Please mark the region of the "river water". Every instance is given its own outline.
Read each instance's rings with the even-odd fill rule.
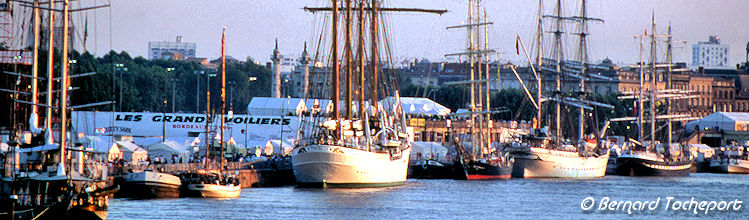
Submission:
[[[630,177],[612,176],[590,179],[514,179],[502,181],[425,180],[409,179],[404,186],[385,188],[351,189],[304,189],[292,187],[260,188],[243,189],[241,197],[234,199],[213,199],[193,198],[138,200],[117,198],[110,201],[109,219],[337,219],[462,219],[482,217],[492,219],[507,217],[520,218],[565,219],[578,218],[628,218],[647,219],[708,217],[712,218],[745,219],[749,214],[749,204],[741,203],[739,210],[735,210],[737,201],[749,200],[749,175],[735,175],[700,173],[685,177]],[[637,206],[638,202],[649,202],[647,206]],[[612,205],[612,201],[623,202],[620,206]],[[715,205],[714,210],[709,210],[711,200]],[[580,206],[593,207],[586,211]],[[704,208],[700,209],[700,202],[704,203]],[[690,206],[692,197],[695,202]],[[667,197],[674,197],[669,202]],[[615,210],[600,210],[608,208]]]

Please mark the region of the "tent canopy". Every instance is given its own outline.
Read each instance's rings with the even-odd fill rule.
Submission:
[[[136,145],[132,142],[126,141],[118,141],[114,143],[116,143],[122,153],[122,158],[127,161],[135,162],[140,161],[145,161],[147,157],[148,153],[147,151]]]
[[[248,111],[250,115],[264,115],[269,116],[294,115],[299,115],[304,110],[304,106],[303,99],[297,98],[282,98],[260,97],[254,97],[251,101],[248,106]]]
[[[168,160],[172,158],[172,155],[175,155],[185,163],[190,156],[190,152],[185,146],[178,143],[175,141],[169,140],[167,141],[153,144],[147,147],[149,156],[153,157],[158,156],[164,158]]]
[[[688,123],[686,128],[688,132],[692,132],[695,128],[698,129],[712,129],[716,128],[727,131],[749,131],[749,113],[735,112],[716,112],[698,120],[692,121]]]

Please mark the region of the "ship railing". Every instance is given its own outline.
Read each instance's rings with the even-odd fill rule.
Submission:
[[[205,169],[205,163],[187,163],[165,164],[144,164],[130,164],[123,166],[119,165],[115,165],[109,174],[116,175],[122,175],[131,172],[141,172],[147,170],[151,170],[169,173],[190,172],[194,172],[200,169]],[[224,162],[224,170],[237,170],[245,168],[250,162]],[[218,161],[208,163],[211,169],[218,169],[220,165]]]

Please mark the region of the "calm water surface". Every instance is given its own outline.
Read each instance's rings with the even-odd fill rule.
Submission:
[[[109,219],[277,219],[281,218],[308,219],[462,219],[482,217],[493,219],[505,217],[544,219],[615,218],[658,219],[668,217],[681,219],[703,217],[733,219],[746,219],[749,214],[749,204],[743,204],[739,211],[712,211],[705,215],[703,210],[698,216],[691,211],[664,210],[669,196],[679,201],[690,200],[693,196],[696,201],[732,201],[736,199],[749,201],[749,175],[701,174],[684,177],[630,177],[610,176],[592,179],[516,179],[501,181],[414,180],[410,178],[406,185],[398,187],[363,189],[302,189],[291,187],[243,189],[241,198],[231,199],[213,199],[191,198],[147,200],[115,199],[110,201]],[[651,201],[661,198],[655,211],[633,211],[632,215],[627,214],[627,209],[615,211],[597,211],[604,196],[619,201]],[[595,199],[593,210],[582,211],[581,202],[588,197]]]

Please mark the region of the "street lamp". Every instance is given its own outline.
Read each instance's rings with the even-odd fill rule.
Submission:
[[[127,71],[127,68],[121,63],[116,63],[118,64],[113,64],[114,75],[112,77],[117,76],[117,71],[120,71],[119,79],[121,84],[120,86],[119,97],[119,102],[118,100],[119,106],[119,112],[122,112],[122,99],[123,99],[122,95],[123,91],[124,83],[122,83],[122,72]],[[113,89],[115,85],[114,84],[114,79],[113,82]]]
[[[172,103],[172,113],[176,112],[175,111],[176,95],[176,85],[179,81],[179,79],[173,79],[175,78],[169,80],[171,81],[173,86],[172,97],[173,98]]]
[[[165,114],[167,102],[167,97],[165,96],[163,96],[162,117],[161,119],[162,121],[162,142],[165,142],[165,132],[166,128],[165,123],[166,122],[165,118]]]
[[[245,120],[245,130],[244,132],[245,136],[244,141],[245,141],[244,145],[245,149],[247,148],[248,130],[248,124]],[[248,89],[247,94],[250,94],[249,90],[250,90],[250,83],[257,80],[257,77],[253,76],[250,77],[248,77],[249,82],[248,85]],[[246,115],[249,115],[249,109],[245,110],[247,111]],[[247,104],[249,105],[250,100],[248,100],[248,102]],[[249,99],[249,95],[248,98]]]
[[[176,95],[175,97],[176,83],[179,80],[173,78],[169,80],[172,82],[173,86],[173,91],[172,97],[173,95],[172,106],[172,113],[174,113],[175,107]],[[167,76],[168,74],[168,73],[173,71],[176,69],[173,67],[168,67],[170,68],[166,68]]]
[[[196,74],[196,106],[195,113],[199,113],[200,105],[199,97],[200,91],[201,91],[199,86],[200,76],[204,74],[204,71],[200,70],[202,71],[193,71],[194,74]]]
[[[233,81],[229,81],[228,83],[230,88],[229,91],[230,91],[229,104],[230,111],[232,110],[233,106],[232,102],[233,98],[233,85],[236,83]]]
[[[207,90],[206,96],[208,96],[210,95],[210,81],[211,83],[210,79],[211,77],[215,77],[218,75],[215,73],[208,73],[210,74],[206,74],[206,78]],[[208,97],[207,98],[207,100],[209,100]]]

